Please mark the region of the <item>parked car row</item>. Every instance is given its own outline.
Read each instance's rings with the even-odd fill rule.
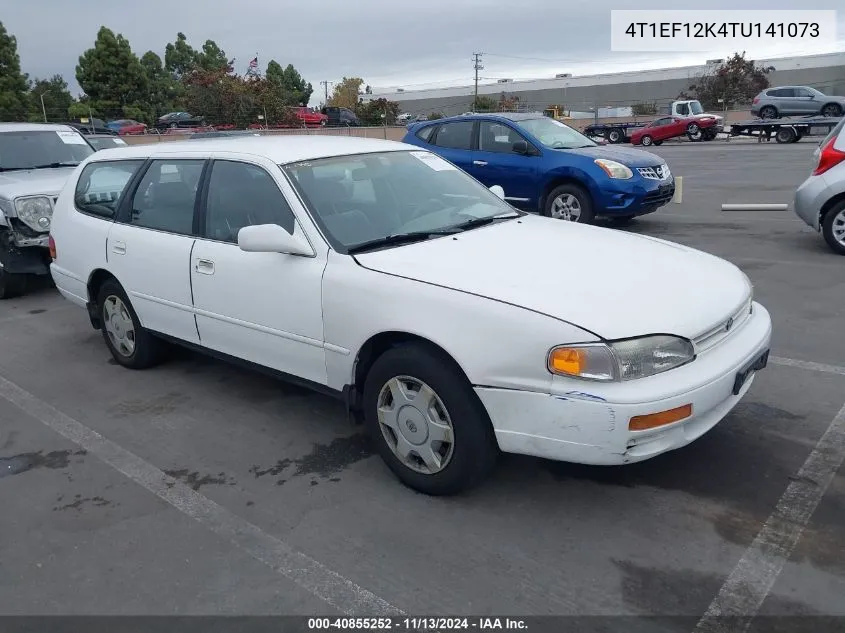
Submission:
[[[478,151],[514,156],[513,172],[532,172],[518,161],[531,158],[560,174],[606,172],[606,186],[641,205],[646,171],[664,163],[645,152],[589,144],[549,119],[484,116],[447,120],[425,134],[438,154],[418,144],[341,136],[239,137],[132,146],[92,152],[83,140],[64,138],[73,131],[38,129],[79,152],[64,187],[50,204],[15,199],[20,221],[49,231],[50,269],[59,293],[82,309],[119,366],[140,370],[164,361],[171,343],[261,369],[340,398],[352,419],[364,424],[386,464],[405,485],[428,494],[453,494],[483,481],[503,451],[587,464],[620,465],[644,460],[690,443],[714,427],[741,400],[768,359],[772,319],[755,300],[750,280],[734,265],[710,255],[661,240],[543,217],[513,208],[499,184],[489,188],[439,155],[444,140],[469,139]],[[561,255],[581,266],[560,291]],[[557,204],[560,185],[537,174]],[[565,168],[552,152],[571,157],[571,168]],[[617,189],[612,179],[639,183]]]

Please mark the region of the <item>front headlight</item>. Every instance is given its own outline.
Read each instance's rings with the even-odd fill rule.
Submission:
[[[603,159],[595,159],[595,163],[605,171],[610,178],[619,179],[629,179],[633,177],[633,173],[631,169],[622,163],[613,160]]]
[[[555,374],[588,380],[605,381],[625,381],[655,375],[686,364],[695,358],[694,348],[690,340],[668,335],[655,335],[614,342],[555,347],[550,351],[547,363],[549,371]]]
[[[53,207],[51,199],[45,196],[34,196],[36,197],[20,198],[15,201],[15,210],[18,218],[35,231],[46,232],[50,229]]]

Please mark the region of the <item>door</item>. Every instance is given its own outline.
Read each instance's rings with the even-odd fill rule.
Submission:
[[[519,132],[502,122],[481,120],[478,125],[478,149],[472,152],[472,161],[468,169],[469,173],[488,187],[499,185],[504,189],[506,200],[515,205],[536,207],[539,187],[539,168],[540,158],[538,150],[534,156],[514,152],[514,142],[525,141],[533,152],[537,150]]]
[[[199,341],[191,301],[190,256],[194,241],[194,215],[197,190],[206,161],[195,159],[152,160],[129,201],[110,230],[106,243],[108,267],[125,289],[143,327],[193,343]]]
[[[792,88],[779,88],[768,92],[769,96],[773,98],[773,102],[781,116],[793,116],[801,113],[801,109],[796,109],[798,106],[797,101],[794,95],[795,93]]]
[[[474,120],[465,120],[446,123],[439,126],[431,142],[432,150],[465,171],[469,172],[471,167],[473,150],[473,135],[475,124]]]
[[[673,125],[675,120],[671,117],[664,117],[653,122],[651,126],[652,129],[647,133],[656,141],[661,141],[670,137],[675,132]]]
[[[809,90],[805,88],[794,88],[795,97],[794,102],[796,111],[800,111],[801,114],[806,115],[819,114],[821,103],[820,101],[814,98],[814,94]]]
[[[259,224],[278,224],[290,233],[302,231],[279,185],[290,191],[279,172],[275,177],[267,169],[278,171],[278,167],[231,160],[214,160],[211,167],[204,207],[200,215],[200,236],[193,250],[190,265],[194,306],[201,344],[205,347],[295,376],[322,384],[326,383],[321,296],[321,281],[326,262],[324,257],[307,257],[273,253],[244,252],[236,245],[239,228]]]

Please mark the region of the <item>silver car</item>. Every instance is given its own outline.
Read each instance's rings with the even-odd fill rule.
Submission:
[[[826,95],[814,88],[805,86],[781,86],[763,90],[753,100],[751,108],[752,115],[764,118],[774,118],[794,116],[805,116],[818,115],[834,117],[841,117],[845,111],[845,97]]]
[[[817,165],[811,175],[800,186],[795,193],[794,208],[796,214],[810,226],[821,232],[825,240],[833,251],[841,255],[845,255],[845,132],[845,119],[843,119],[821,143],[816,151]]]

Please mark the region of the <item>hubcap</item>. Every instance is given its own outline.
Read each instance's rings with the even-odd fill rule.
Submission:
[[[443,470],[451,460],[454,450],[454,438],[451,420],[445,407],[436,392],[424,382],[408,376],[397,376],[388,381],[382,388],[379,394],[377,408],[379,425],[386,443],[404,465],[419,473],[435,474]]]
[[[105,330],[113,346],[121,356],[128,357],[134,353],[135,345],[135,331],[131,316],[126,306],[119,297],[111,295],[104,301],[103,312],[103,322]]]
[[[842,209],[834,218],[832,224],[832,233],[835,239],[840,245],[845,246],[845,209]]]
[[[581,216],[582,210],[579,200],[572,194],[565,193],[556,197],[553,201],[551,209],[551,216],[556,219],[577,222]]]

